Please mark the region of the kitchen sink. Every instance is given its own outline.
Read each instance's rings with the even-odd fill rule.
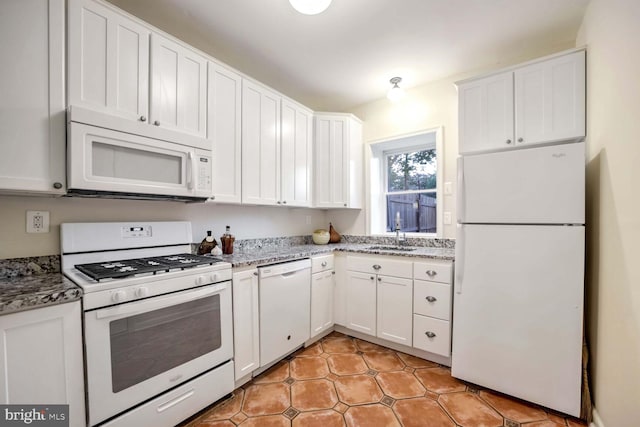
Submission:
[[[366,249],[373,250],[379,250],[398,251],[403,251],[407,252],[412,251],[416,249],[415,247],[399,246],[394,246],[374,245],[376,246],[371,246]]]

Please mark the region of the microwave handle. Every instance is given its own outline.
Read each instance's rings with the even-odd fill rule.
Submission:
[[[190,190],[194,189],[193,188],[193,180],[194,164],[193,166],[194,157],[191,151],[189,151],[187,155],[186,175],[187,183],[187,188]]]
[[[162,297],[157,297],[140,301],[134,302],[96,311],[96,319],[102,319],[131,314],[141,314],[146,312],[160,309],[213,295],[221,292],[228,287],[228,283],[224,282],[210,287],[194,290],[189,290],[179,294],[175,294]]]

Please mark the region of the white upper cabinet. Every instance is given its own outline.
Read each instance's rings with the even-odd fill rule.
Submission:
[[[579,140],[585,136],[585,51],[580,50],[543,59],[483,78],[468,80],[458,83],[459,99],[459,131],[460,135],[459,150],[460,154],[507,149],[515,146]]]
[[[280,204],[280,109],[281,97],[276,93],[262,86],[247,80],[243,80],[242,93],[242,203],[265,205],[275,205]]]
[[[208,137],[212,142],[213,156],[213,177],[212,182],[213,190],[211,199],[217,202],[236,203],[241,203],[241,107],[242,79],[240,75],[210,60],[208,68],[208,86],[207,131]]]
[[[201,138],[206,138],[207,104],[207,59],[185,44],[167,38],[142,21],[105,2],[90,0],[69,0],[68,65],[69,105],[84,108],[111,116],[160,127]],[[156,133],[144,127],[131,128],[129,124],[112,121],[110,127],[142,134]],[[162,137],[176,141],[175,137]]]
[[[0,69],[0,151],[0,192],[17,192],[65,194],[65,136],[64,51],[65,31],[64,0],[21,0],[0,2],[0,56],[5,59]]]
[[[314,206],[321,208],[362,208],[362,180],[362,123],[352,115],[344,114],[316,113],[315,118],[315,167],[314,171],[315,181],[314,197],[315,201]]]
[[[585,135],[585,51],[581,51],[570,54],[515,70],[516,144],[533,144],[556,141],[577,139]]]
[[[513,145],[514,122],[513,73],[509,72],[473,81],[459,87],[459,95],[460,152],[472,152],[504,148]]]
[[[311,190],[312,150],[312,119],[313,115],[312,111],[286,99],[282,99],[281,133],[281,201],[283,205],[302,207],[308,207],[312,205]]]
[[[69,0],[68,18],[69,22],[68,42],[69,46],[68,60],[69,104],[82,106],[110,114],[133,120],[147,121],[148,113],[149,59],[149,30],[138,23],[119,13],[113,8],[88,0]]]
[[[151,124],[192,134],[197,136],[206,137],[206,97],[207,61],[205,57],[181,45],[154,32],[151,36],[151,89],[150,118]]]

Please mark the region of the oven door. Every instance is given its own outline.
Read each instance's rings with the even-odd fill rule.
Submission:
[[[69,191],[81,194],[93,191],[97,194],[106,193],[116,193],[193,198],[205,198],[211,196],[211,151],[174,143],[87,125],[81,123],[71,122],[69,126],[68,171]]]
[[[233,354],[230,281],[185,291],[91,311],[85,313],[85,332],[88,402],[90,425],[95,425],[128,409],[232,358]]]

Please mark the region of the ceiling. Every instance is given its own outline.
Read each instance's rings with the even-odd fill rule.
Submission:
[[[288,0],[110,0],[111,2],[192,45],[205,51],[243,72],[316,110],[333,111],[348,111],[355,106],[384,97],[390,86],[389,79],[395,76],[403,77],[402,87],[409,88],[465,72],[499,67],[522,59],[524,52],[548,52],[565,48],[574,41],[589,0],[334,0],[324,13],[312,16],[299,14],[291,7]]]

